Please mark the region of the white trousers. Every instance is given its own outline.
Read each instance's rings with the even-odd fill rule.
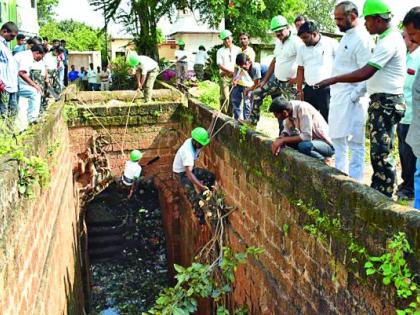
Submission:
[[[350,137],[344,137],[332,139],[335,152],[335,167],[341,171],[347,174],[351,177],[362,183],[364,170],[365,148],[365,143],[360,143],[352,141]],[[349,155],[349,150],[350,152],[350,158]]]

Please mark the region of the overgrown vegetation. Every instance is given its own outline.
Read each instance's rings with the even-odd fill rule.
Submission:
[[[216,109],[220,109],[220,92],[219,85],[210,81],[203,81],[198,83],[198,88],[200,93],[199,100],[203,103],[212,108]]]
[[[225,296],[232,291],[235,278],[235,272],[240,264],[245,264],[249,257],[256,257],[264,251],[256,247],[248,247],[244,252],[238,253],[234,253],[232,249],[224,245],[225,240],[224,229],[226,219],[233,210],[226,206],[224,202],[224,197],[218,188],[214,187],[212,191],[208,190],[199,203],[207,218],[213,223],[214,229],[212,239],[203,247],[195,258],[191,266],[187,267],[175,265],[176,277],[177,282],[174,287],[165,289],[159,296],[154,307],[145,314],[173,315],[185,315],[195,313],[198,309],[198,299],[211,299],[216,308],[217,315],[230,314],[226,304]],[[234,314],[240,315],[248,313],[246,307],[240,306],[234,310]]]
[[[24,141],[24,135],[18,135],[10,126],[9,122],[6,120],[0,120],[0,158],[9,156],[11,160],[17,161],[18,165],[18,191],[21,196],[28,197],[33,197],[33,190],[35,186],[45,187],[49,183],[50,174],[47,161],[37,156],[27,156],[28,149]]]
[[[357,242],[352,234],[345,231],[340,218],[332,218],[326,214],[322,214],[319,210],[306,205],[300,200],[293,203],[310,216],[312,223],[304,225],[304,230],[320,241],[325,242],[328,236],[335,237],[340,237],[346,244],[352,256],[351,263],[357,263],[362,260],[365,261],[364,266],[367,276],[379,275],[383,284],[388,286],[393,285],[399,298],[406,304],[406,308],[396,310],[397,315],[405,315],[407,314],[420,315],[420,287],[418,284],[418,276],[411,271],[405,256],[413,253],[413,252],[404,232],[397,232],[391,239],[387,241],[385,253],[380,256],[374,256],[369,254],[368,250]]]

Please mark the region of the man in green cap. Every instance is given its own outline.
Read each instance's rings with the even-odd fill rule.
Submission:
[[[235,68],[236,56],[241,52],[241,48],[237,47],[233,43],[232,33],[228,30],[224,30],[220,32],[219,37],[223,42],[223,46],[217,51],[216,60],[218,66],[220,70],[220,105],[223,106],[223,112],[227,115],[232,116],[232,106],[230,96],[230,91]]]
[[[371,147],[371,161],[373,172],[371,187],[389,197],[393,195],[395,180],[395,164],[391,154],[394,143],[396,125],[404,115],[405,109],[405,103],[403,95],[403,87],[405,78],[406,56],[406,49],[404,41],[399,31],[392,28],[391,23],[392,14],[389,4],[383,0],[367,0],[364,5],[363,13],[365,18],[365,25],[369,33],[379,35],[379,40],[368,63],[361,68],[352,72],[327,79],[315,84],[320,88],[339,83],[353,83],[367,80],[367,91],[370,98],[370,102],[368,111]]]
[[[282,15],[273,17],[271,24],[271,29],[275,34],[277,38],[274,51],[274,57],[265,76],[261,81],[259,87],[254,92],[254,98],[252,110],[250,118],[250,122],[255,125],[258,123],[260,116],[260,108],[266,96],[276,94],[285,94],[289,86],[295,84],[297,69],[297,54],[298,50],[303,44],[300,38],[295,35],[293,35],[287,21]],[[270,79],[274,72],[275,77],[274,81]],[[287,95],[282,95],[287,98],[291,97]]]
[[[180,39],[176,42],[179,48],[175,52],[176,63],[176,67],[177,85],[183,85],[185,80],[186,80],[188,71],[188,54],[186,50],[185,49],[185,44],[184,40]]]
[[[201,149],[210,143],[208,131],[201,127],[197,127],[192,131],[191,135],[178,150],[175,156],[173,164],[173,170],[174,178],[178,180],[185,188],[188,194],[188,198],[194,207],[196,216],[198,217],[200,224],[205,224],[205,219],[204,214],[199,204],[201,193],[211,188],[215,181],[215,175],[205,169],[194,167],[196,158],[198,159]]]
[[[150,102],[152,98],[152,93],[155,81],[159,73],[159,66],[157,62],[151,58],[147,56],[143,55],[138,55],[135,53],[130,53],[127,59],[128,63],[135,69],[136,79],[137,79],[138,91],[143,90],[145,102]]]
[[[133,150],[130,154],[130,160],[126,160],[124,171],[122,176],[121,181],[124,186],[125,187],[129,188],[128,199],[130,199],[135,191],[139,181],[142,169],[139,163],[143,154],[138,150]]]

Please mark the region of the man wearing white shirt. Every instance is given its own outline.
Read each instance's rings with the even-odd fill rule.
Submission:
[[[42,88],[34,81],[30,78],[31,71],[36,69],[37,63],[42,60],[45,54],[45,48],[41,45],[33,45],[30,50],[24,51],[16,54],[15,58],[18,65],[19,83],[18,97],[23,97],[29,99],[28,110],[27,118],[29,123],[35,123],[37,120],[40,112],[40,108],[42,92]]]
[[[143,55],[139,55],[138,58],[139,63],[137,67],[136,74],[137,82],[139,90],[143,90],[145,102],[150,102],[152,98],[152,93],[155,81],[159,73],[159,67],[157,62],[151,58],[147,56]]]
[[[197,51],[194,65],[194,71],[196,76],[198,80],[203,80],[204,76],[204,69],[206,62],[208,58],[208,55],[204,46],[200,44],[198,52]]]
[[[223,106],[223,112],[228,115],[232,117],[232,106],[230,96],[230,92],[232,80],[234,73],[235,68],[236,56],[241,53],[241,49],[233,44],[232,33],[228,30],[224,30],[220,32],[219,37],[223,42],[224,47],[220,48],[217,52],[216,59],[217,64],[220,70],[220,105]]]
[[[299,47],[303,45],[302,41],[295,35],[293,35],[286,19],[282,16],[274,16],[271,22],[271,31],[275,32],[277,38],[274,52],[274,56],[268,69],[258,88],[254,92],[254,97],[251,115],[250,118],[250,122],[255,125],[258,123],[260,116],[260,108],[266,96],[280,93],[284,94],[289,86],[295,82],[297,67],[296,58]],[[275,80],[270,80],[274,72]],[[287,94],[282,96],[289,98]]]
[[[185,49],[185,42],[181,39],[176,42],[179,47],[180,48],[175,51],[176,65],[177,85],[183,84],[187,77],[188,69],[188,54],[186,50]]]
[[[297,89],[299,99],[307,102],[314,106],[322,115],[328,123],[328,117],[330,98],[330,87],[318,88],[314,85],[320,81],[331,76],[332,72],[333,62],[338,44],[335,40],[320,34],[318,27],[313,21],[307,21],[299,28],[298,35],[305,44],[298,49],[297,60],[298,67],[297,74]],[[306,86],[302,89],[304,80]]]
[[[396,125],[404,115],[405,109],[403,90],[406,68],[406,49],[404,41],[399,31],[392,28],[391,23],[392,14],[390,6],[383,0],[366,0],[363,10],[366,28],[370,34],[378,34],[379,36],[377,44],[369,61],[366,65],[352,72],[326,79],[318,83],[318,87],[324,87],[338,83],[348,83],[361,82],[367,80],[367,90],[370,100],[368,111],[371,148],[370,153],[373,172],[371,187],[389,197],[393,195],[395,180],[395,162],[391,155],[394,143]]]
[[[331,95],[329,115],[329,119],[330,135],[332,139],[336,154],[335,167],[360,182],[363,180],[365,153],[365,125],[367,114],[366,82],[361,82],[357,83],[342,83],[331,86]],[[356,5],[350,1],[343,1],[336,6],[334,14],[336,23],[340,31],[345,33],[339,44],[334,61],[332,71],[334,75],[340,75],[361,68],[369,61],[374,45],[372,38],[363,26],[359,26],[358,19],[358,10]],[[348,152],[350,151],[350,162]]]
[[[18,29],[16,25],[12,22],[7,22],[1,27],[0,32],[0,116],[7,117],[12,111],[16,111],[16,108],[10,108],[10,96],[17,92],[18,88],[18,80],[17,82],[18,70],[17,65],[8,46],[8,42],[12,41],[17,35]]]

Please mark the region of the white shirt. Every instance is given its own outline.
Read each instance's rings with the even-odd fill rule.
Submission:
[[[96,84],[97,82],[97,71],[94,69],[89,69],[87,73],[88,83]]]
[[[196,54],[195,63],[196,64],[205,65],[206,62],[208,58],[208,55],[206,51],[199,50]]]
[[[247,49],[244,50],[241,48],[242,53],[245,53],[249,57],[252,62],[255,62],[256,54],[254,50],[251,46],[248,46]]]
[[[332,76],[333,61],[335,56],[335,52],[338,46],[338,42],[335,40],[325,36],[320,35],[320,39],[315,46],[309,46],[303,45],[299,48],[297,58],[297,64],[304,68],[304,75],[305,81],[308,85],[312,86],[319,82]]]
[[[276,59],[274,73],[276,78],[281,81],[288,81],[288,80],[296,77],[297,71],[297,64],[296,60],[298,51],[301,46],[303,46],[303,43],[300,38],[295,35],[291,34],[287,40],[284,43],[277,38],[274,51],[274,55]]]
[[[0,80],[5,84],[5,88],[8,93],[13,93],[17,92],[18,88],[18,66],[15,59],[12,54],[8,47],[6,40],[0,35]]]
[[[44,76],[45,76],[46,70],[46,64],[44,60],[43,59],[37,62],[35,61],[33,65],[31,70],[37,70],[41,71],[41,75]]]
[[[125,162],[124,176],[128,179],[133,180],[140,177],[141,171],[142,169],[138,162],[134,162],[130,160],[129,160]],[[133,183],[129,183],[123,182],[126,184],[130,185]],[[124,177],[123,180],[124,182]]]
[[[18,67],[18,71],[25,71],[29,76],[31,70],[36,68],[36,62],[33,56],[33,54],[31,50],[25,50],[27,51],[20,52],[15,55],[15,59],[17,63]],[[19,84],[29,85],[24,80],[19,77]],[[38,66],[39,68],[39,63]]]
[[[331,96],[329,114],[329,120],[330,134],[333,139],[352,136],[352,141],[359,143],[364,143],[365,139],[365,122],[366,118],[368,101],[366,95],[366,82],[361,82],[357,83],[339,83],[331,86]],[[354,71],[365,66],[371,57],[374,44],[372,38],[363,26],[360,26],[347,30],[339,44],[333,64],[333,75],[340,75]]]
[[[396,30],[390,28],[379,36],[379,40],[371,58],[368,63],[370,65],[379,70],[367,81],[367,86],[368,94],[371,95],[377,93],[399,94],[403,94],[403,87],[405,79],[406,67],[406,46],[401,34]]]
[[[189,138],[184,143],[178,150],[175,156],[173,164],[173,172],[178,173],[180,173],[185,172],[185,168],[189,166],[194,167],[194,163],[197,158],[198,158],[200,151],[201,150],[195,150],[192,144],[192,140],[193,139]]]
[[[228,70],[233,72],[235,67],[236,61],[236,56],[240,53],[242,52],[240,48],[234,45],[230,48],[224,47],[218,49],[216,57],[217,65],[221,65],[228,69]]]
[[[137,67],[141,69],[141,72],[143,76],[147,75],[147,73],[158,68],[158,63],[154,60],[151,58],[147,56],[141,55],[142,56],[138,56],[138,58],[140,62],[138,66]]]
[[[55,56],[51,53],[47,53],[43,59],[45,63],[48,70],[57,70],[58,66],[58,63],[57,56]]]
[[[184,57],[186,57],[181,61],[184,62],[188,62],[188,52],[185,50],[179,50],[179,49],[175,51],[175,56],[177,60],[178,61]]]

